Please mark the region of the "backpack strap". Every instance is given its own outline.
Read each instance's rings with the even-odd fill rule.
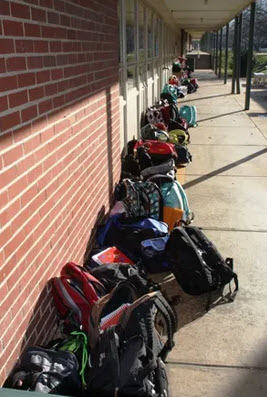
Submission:
[[[234,271],[233,273],[233,277],[235,284],[235,290],[231,293],[231,297],[234,298],[236,294],[239,289],[239,285],[238,278],[237,274]],[[225,264],[233,271],[233,267],[234,263],[233,262],[233,258],[230,258],[228,256],[225,260]]]
[[[154,302],[155,305],[158,310],[163,316],[166,324],[167,330],[167,340],[161,351],[160,356],[161,357],[163,361],[165,361],[168,354],[171,351],[175,344],[173,338],[174,332],[177,328],[177,324],[176,319],[171,308],[161,293],[158,293]]]

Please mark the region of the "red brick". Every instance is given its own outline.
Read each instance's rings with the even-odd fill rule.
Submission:
[[[4,58],[0,58],[0,73],[5,73],[6,71],[6,67],[5,60]]]
[[[0,208],[4,207],[8,202],[8,198],[7,191],[2,191],[0,194]],[[1,217],[2,219],[2,214]]]
[[[25,35],[31,37],[40,37],[41,35],[41,30],[39,24],[33,24],[25,23],[24,25],[25,31]]]
[[[20,114],[18,110],[17,112],[11,113],[5,116],[2,116],[0,120],[0,127],[1,131],[4,131],[9,129],[19,124],[20,122]]]
[[[47,67],[56,66],[56,57],[54,56],[44,56],[43,59],[44,66]]]
[[[11,13],[13,17],[16,17],[22,19],[30,19],[30,10],[29,6],[24,5],[17,3],[11,3]]]
[[[22,110],[21,113],[21,118],[22,122],[26,122],[33,119],[37,116],[37,106],[35,105],[32,106]]]
[[[17,167],[13,166],[1,174],[0,183],[0,189],[2,189],[6,186],[9,185],[12,180],[16,178],[17,174],[16,168]],[[3,246],[2,240],[1,243]]]
[[[9,72],[13,71],[26,70],[26,62],[25,57],[14,57],[6,59],[6,63],[7,71]]]
[[[59,41],[52,41],[49,43],[50,51],[51,52],[61,52],[62,50],[62,43]]]
[[[55,24],[59,24],[59,14],[54,12],[49,12],[48,11],[47,16],[48,23]]]
[[[23,149],[21,145],[20,145],[13,148],[4,154],[3,155],[4,165],[5,167],[11,164],[16,161],[23,156]]]
[[[44,41],[42,41],[38,40],[40,41],[35,41],[33,42],[34,50],[35,53],[47,53],[48,51],[48,42]]]
[[[46,22],[46,12],[47,11],[36,8],[32,7],[31,11],[32,13],[32,20],[34,20],[42,22]]]
[[[53,69],[55,70],[51,70],[51,79],[54,80],[58,80],[63,78],[63,70],[61,69]]]
[[[41,56],[36,56],[32,57],[28,57],[27,60],[28,69],[41,69],[43,66],[43,60]]]
[[[3,15],[10,15],[10,11],[9,2],[10,1],[2,0],[0,2],[0,14]]]
[[[33,51],[33,41],[31,40],[27,40],[23,39],[25,40],[15,40],[16,52],[19,53],[32,53]]]
[[[53,8],[53,0],[40,0],[40,6],[42,7],[49,8]]]
[[[4,20],[3,23],[4,32],[6,36],[23,36],[23,24],[19,22]]]
[[[0,39],[0,54],[13,53],[14,51],[14,40],[12,39]]]
[[[37,84],[41,83],[45,83],[50,81],[50,71],[48,70],[42,70],[44,71],[37,72],[36,75],[36,80]]]
[[[20,199],[17,199],[16,201],[9,205],[7,209],[1,214],[1,226],[3,226],[13,218],[19,211],[21,207],[20,203]],[[1,276],[1,271],[0,274]],[[1,315],[0,317],[1,319]]]
[[[7,110],[8,106],[8,103],[6,95],[5,97],[0,97],[0,112],[2,112],[6,110]]]
[[[29,97],[30,101],[34,101],[39,99],[43,97],[44,95],[44,88],[42,85],[41,87],[37,87],[29,90]]]
[[[9,96],[9,107],[11,108],[19,106],[28,102],[28,98],[27,91],[25,90],[17,93],[11,94]]]
[[[20,74],[18,77],[18,83],[19,87],[22,87],[31,86],[35,84],[35,74],[33,73],[27,73],[23,74]]]
[[[46,85],[45,88],[45,95],[47,96],[51,96],[56,94],[57,92],[57,85],[55,82],[54,84]]]
[[[52,109],[53,108],[53,104],[51,99],[47,100],[46,100],[42,102],[38,105],[39,110],[39,114],[45,113]]]
[[[4,250],[5,258],[9,258],[15,251],[18,246],[25,240],[24,231],[22,230],[15,236],[12,239],[4,248]],[[19,194],[19,189],[17,189],[17,190]],[[18,185],[23,186],[18,183]]]
[[[12,185],[8,188],[8,192],[9,200],[11,200],[15,198],[16,197],[20,197],[21,192],[27,187],[27,177],[25,176],[23,177],[17,181]]]

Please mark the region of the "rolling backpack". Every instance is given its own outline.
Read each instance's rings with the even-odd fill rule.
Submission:
[[[119,327],[114,326],[109,328],[100,335],[98,343],[89,356],[88,389],[90,395],[105,397],[115,397],[113,396],[128,397],[132,396],[139,397],[169,397],[168,386],[168,380],[165,366],[161,358],[155,356],[154,352],[146,345],[142,335],[136,335],[128,339],[125,338]]]
[[[191,106],[185,105],[181,107],[180,108],[179,112],[181,117],[187,120],[189,127],[196,127],[197,125],[197,110],[195,106]]]
[[[147,181],[143,182],[139,181],[133,181],[129,179],[123,179],[122,184],[117,185],[115,189],[115,196],[116,200],[120,200],[123,202],[126,212],[128,218],[149,217],[158,220],[162,220],[162,199],[160,191],[157,185],[153,182]]]
[[[51,280],[52,286],[52,294],[55,306],[59,316],[65,323],[70,325],[77,329],[82,329],[86,331],[88,326],[88,317],[93,305],[98,299],[106,294],[106,291],[102,283],[90,274],[83,268],[71,262],[65,265],[61,270],[60,277],[56,277]]]
[[[223,287],[233,279],[235,283],[235,290],[231,297],[233,298],[238,288],[238,279],[236,274],[233,270],[233,260],[228,257],[225,261],[214,245],[204,234],[198,227],[187,226],[185,227],[177,227],[171,233],[166,245],[165,251],[169,262],[172,264],[172,271],[178,282],[186,293],[193,295],[199,295],[205,293],[210,293]]]

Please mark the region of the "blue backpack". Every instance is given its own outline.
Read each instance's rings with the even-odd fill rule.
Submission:
[[[100,246],[115,246],[131,259],[135,262],[137,262],[141,256],[141,242],[145,240],[160,237],[168,236],[168,225],[165,223],[151,218],[147,218],[132,222],[126,219],[121,214],[117,214],[111,217],[110,217],[106,224],[99,230],[97,238],[97,244]]]
[[[179,113],[180,117],[181,117],[187,121],[189,126],[194,127],[198,126],[197,125],[197,110],[195,106],[191,106],[185,105],[183,106],[181,106]]]

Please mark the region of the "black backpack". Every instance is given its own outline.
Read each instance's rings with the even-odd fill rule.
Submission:
[[[223,287],[233,279],[235,283],[235,293],[238,289],[238,279],[236,273],[233,272],[233,259],[228,257],[225,261],[214,245],[204,234],[201,230],[196,227],[189,226],[183,227],[180,226],[173,229],[167,242],[165,250],[168,260],[172,266],[172,271],[178,282],[186,293],[193,295],[198,295],[216,290]],[[231,294],[233,299],[235,294]]]
[[[189,163],[190,162],[192,161],[192,156],[189,151],[186,145],[178,144],[176,144],[175,147],[175,149],[177,153],[178,157],[176,160],[176,165]]]
[[[121,281],[127,281],[133,284],[136,288],[138,292],[141,296],[149,292],[150,288],[155,286],[146,279],[146,273],[135,265],[122,263],[108,263],[99,266],[89,271],[92,275],[100,281],[105,286],[108,293]]]
[[[49,393],[71,396],[79,396],[82,392],[82,386],[79,374],[79,363],[74,353],[66,351],[55,351],[51,349],[46,349],[41,347],[33,346],[25,350],[20,358],[19,363],[15,368],[5,383],[4,387],[38,392]]]
[[[89,356],[89,369],[87,379],[88,390],[90,395],[105,397],[112,397],[116,396],[125,397],[133,396],[138,397],[168,397],[168,383],[167,376],[164,364],[161,359],[156,357],[152,350],[147,347],[143,338],[141,335],[135,335],[127,340],[119,327],[114,326],[109,328],[101,334],[96,346]]]

